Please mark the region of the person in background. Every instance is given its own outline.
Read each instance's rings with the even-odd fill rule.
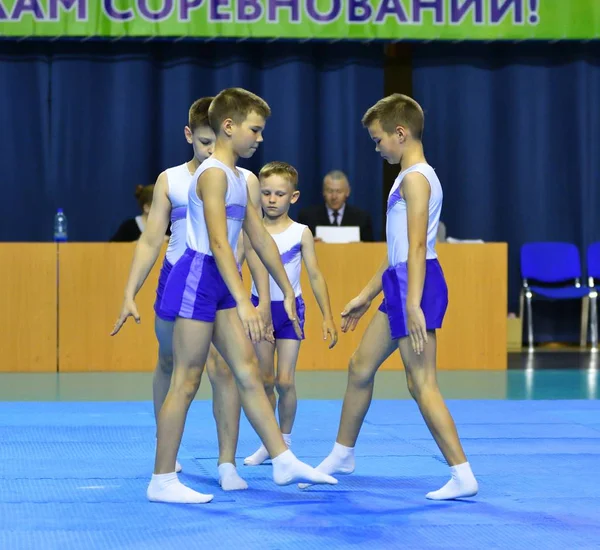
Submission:
[[[358,226],[360,230],[360,240],[368,242],[374,241],[371,217],[368,212],[346,203],[351,191],[347,176],[340,170],[331,170],[323,179],[323,191],[324,203],[303,209],[298,216],[298,223],[308,226],[312,233],[316,236],[316,226]]]
[[[135,191],[135,195],[142,213],[136,217],[125,220],[119,227],[114,235],[111,237],[110,242],[133,242],[138,240],[145,227],[152,202],[154,188],[154,184],[144,186],[138,185]]]

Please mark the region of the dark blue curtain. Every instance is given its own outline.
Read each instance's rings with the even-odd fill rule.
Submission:
[[[429,161],[437,170],[445,189],[443,216],[449,236],[509,242],[509,308],[516,312],[520,282],[519,248],[526,241],[561,240],[576,243],[580,248],[585,269],[585,249],[600,236],[600,44],[472,44],[414,45],[413,95],[423,104],[426,115],[424,144]],[[577,340],[579,304],[541,304],[535,317],[538,340]]]
[[[277,159],[292,163],[299,170],[301,195],[298,208],[322,201],[321,184],[324,173],[332,169],[343,169],[348,175],[354,191],[349,201],[371,212],[376,230],[382,226],[382,167],[360,122],[363,112],[383,95],[383,52],[382,45],[262,43],[112,43],[100,42],[0,43],[0,127],[3,200],[0,204],[0,241],[42,241],[51,240],[53,215],[58,207],[64,208],[69,220],[69,239],[76,241],[106,241],[122,221],[139,213],[133,194],[136,185],[153,183],[162,170],[191,158],[191,149],[182,136],[189,105],[198,97],[215,94],[225,87],[242,86],[266,98],[274,112],[267,125],[264,144],[254,158],[241,164],[258,172],[264,162]]]
[[[54,198],[54,190],[50,182],[51,159],[50,154],[50,65],[48,57],[39,50],[16,56],[0,55],[0,188],[2,192],[0,203],[0,240],[43,240],[52,236],[52,221]],[[0,45],[6,51],[5,45]]]

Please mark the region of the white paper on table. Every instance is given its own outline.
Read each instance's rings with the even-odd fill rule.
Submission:
[[[484,241],[480,239],[458,239],[451,237],[447,237],[446,242],[450,244],[484,244]]]
[[[360,242],[360,226],[316,226],[316,237],[327,243],[343,243]]]

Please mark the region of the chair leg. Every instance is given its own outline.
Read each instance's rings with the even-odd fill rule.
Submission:
[[[524,312],[524,290],[521,290],[519,298],[519,317],[522,321],[523,318]]]
[[[581,322],[580,331],[580,348],[587,348],[587,335],[589,315],[589,296],[585,296],[582,300]]]
[[[591,313],[591,324],[590,328],[591,336],[592,351],[597,353],[598,349],[598,320],[597,299],[597,295],[593,295],[595,296],[590,297]]]
[[[529,292],[526,294],[527,314],[528,341],[528,352],[534,352],[533,337],[533,328],[532,305],[532,296]]]

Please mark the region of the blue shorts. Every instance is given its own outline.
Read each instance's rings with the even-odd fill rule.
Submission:
[[[236,303],[225,283],[218,269],[214,257],[187,248],[182,256],[171,269],[167,276],[166,282],[161,291],[162,295],[159,305],[154,308],[160,318],[167,320],[173,320],[177,317],[207,322],[214,322],[217,310],[230,309],[236,307]]]
[[[299,340],[295,332],[293,323],[289,319],[284,307],[284,301],[271,301],[271,313],[275,339],[284,339]],[[305,304],[301,295],[296,298],[296,310],[302,336],[300,340],[304,339],[305,309]],[[259,304],[259,298],[252,294],[251,300],[255,307]]]
[[[408,278],[407,263],[402,263],[388,269],[383,273],[382,282],[384,300],[378,310],[388,315],[391,338],[396,339],[408,336],[406,305],[408,286]],[[426,271],[421,306],[425,318],[427,331],[441,328],[448,304],[448,291],[442,269],[437,259],[426,260]]]

